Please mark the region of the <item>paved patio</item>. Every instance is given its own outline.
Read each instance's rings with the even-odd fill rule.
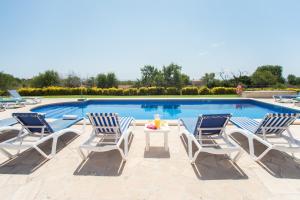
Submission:
[[[294,159],[289,155],[275,151],[271,151],[260,164],[253,161],[247,153],[247,144],[244,138],[236,135],[245,151],[241,158],[236,165],[225,157],[206,154],[200,154],[194,168],[189,162],[185,146],[185,139],[180,138],[176,127],[171,127],[172,131],[169,135],[169,153],[163,150],[163,144],[162,135],[151,136],[151,147],[149,152],[145,152],[145,137],[142,126],[137,126],[134,131],[134,137],[130,146],[128,160],[125,164],[121,165],[121,157],[117,151],[113,151],[105,153],[93,153],[86,162],[82,162],[76,148],[88,137],[92,127],[88,126],[85,133],[77,138],[72,132],[60,139],[58,155],[47,162],[34,150],[25,151],[18,157],[9,161],[0,154],[0,200],[27,199],[33,199],[37,200],[44,199],[89,199],[203,199],[286,199],[300,199],[300,159]],[[0,112],[0,119],[8,117],[11,112],[29,110],[31,106],[19,109]],[[296,136],[300,139],[300,126],[292,126],[292,131],[296,132]],[[43,103],[66,101],[66,99],[45,99]],[[8,133],[0,136],[0,142],[11,136],[15,133]],[[45,143],[42,148],[49,151],[51,143]],[[82,128],[77,125],[71,128]],[[260,149],[264,147],[257,144]],[[231,129],[232,125],[226,128]],[[299,154],[295,157],[300,158]]]

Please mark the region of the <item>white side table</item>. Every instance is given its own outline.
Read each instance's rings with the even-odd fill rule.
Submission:
[[[150,134],[152,134],[163,133],[164,135],[164,147],[167,152],[169,148],[168,145],[168,134],[170,131],[170,129],[167,123],[166,123],[158,129],[148,129],[147,126],[149,124],[145,124],[144,130],[145,134],[146,144],[146,151],[149,151],[150,143]]]

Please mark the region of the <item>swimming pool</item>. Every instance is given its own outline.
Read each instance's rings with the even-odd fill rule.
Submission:
[[[122,116],[131,116],[137,119],[152,119],[154,114],[160,114],[163,119],[192,118],[201,114],[208,114],[229,113],[237,117],[244,116],[256,119],[262,118],[267,113],[289,113],[300,112],[297,110],[249,99],[173,99],[132,99],[128,100],[120,99],[111,99],[107,100],[89,100],[82,102],[72,102],[52,104],[36,107],[30,111],[45,113],[47,118],[60,118],[64,115],[71,114],[73,115],[84,116],[89,112],[115,112]]]

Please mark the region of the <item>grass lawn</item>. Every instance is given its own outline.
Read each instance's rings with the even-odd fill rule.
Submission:
[[[158,95],[140,96],[111,96],[93,95],[61,95],[57,96],[42,96],[45,98],[239,98],[239,96],[237,95]]]

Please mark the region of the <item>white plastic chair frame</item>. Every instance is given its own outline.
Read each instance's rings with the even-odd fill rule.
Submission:
[[[15,156],[6,150],[7,149],[13,149],[17,150],[17,155],[19,154],[22,149],[33,148],[38,151],[41,155],[47,159],[51,159],[56,153],[57,145],[58,138],[66,133],[71,132],[78,134],[76,135],[81,135],[82,131],[80,131],[76,129],[67,128],[53,133],[45,133],[46,126],[28,126],[22,125],[22,127],[19,132],[17,137],[12,138],[1,143],[0,144],[0,150],[3,154],[9,158],[13,158]],[[39,145],[50,139],[53,139],[51,151],[52,152],[48,155],[40,148],[37,146]],[[35,136],[33,135],[38,136],[40,133],[40,136],[38,140],[34,142],[31,142],[31,144],[23,144],[24,139],[30,135]],[[30,133],[29,128],[38,128],[42,129],[41,133],[35,132],[31,132]],[[19,142],[19,144],[12,144],[15,142]]]
[[[260,127],[262,131],[262,134],[256,134],[252,133],[249,131],[244,129],[240,129],[240,128],[229,131],[228,135],[229,135],[233,138],[235,138],[231,135],[234,133],[239,133],[247,137],[249,146],[249,151],[250,155],[255,161],[259,161],[260,160],[270,151],[274,149],[275,150],[292,153],[293,157],[295,152],[300,152],[300,141],[295,139],[292,134],[289,127],[285,126],[286,127],[262,127],[264,126]],[[267,146],[267,149],[262,152],[259,156],[256,156],[255,153],[254,140],[255,140]],[[278,134],[269,134],[271,133],[266,134],[266,129],[282,129],[286,131],[288,135],[288,136],[283,135],[282,133]],[[281,138],[285,140],[287,142],[273,142],[269,140],[273,138]],[[282,145],[289,145],[287,146],[280,146]]]
[[[83,144],[79,146],[78,150],[79,154],[83,160],[86,160],[90,152],[104,152],[113,150],[117,150],[120,152],[123,161],[127,161],[126,160],[128,153],[128,149],[129,141],[130,141],[132,137],[129,137],[133,132],[131,127],[128,128],[125,133],[121,134],[119,127],[115,127],[105,126],[105,128],[113,129],[115,133],[106,134],[102,133],[98,133],[98,128],[104,128],[101,126],[93,126],[92,124],[93,128],[90,138],[85,142]],[[101,139],[97,142],[97,146],[92,146],[91,144],[95,138],[99,138]],[[124,151],[120,146],[121,144],[124,139]],[[114,142],[105,141],[103,140],[108,140],[106,139],[114,139]],[[136,127],[135,120],[132,120],[133,127]],[[83,149],[87,150],[86,155]],[[100,146],[104,144],[105,146]]]
[[[237,143],[229,138],[225,132],[225,126],[221,128],[197,128],[198,133],[196,137],[186,129],[185,128],[182,132],[181,129],[181,122],[179,119],[178,126],[180,131],[181,137],[183,134],[187,137],[188,141],[188,153],[191,164],[195,164],[195,162],[198,156],[201,152],[211,153],[212,154],[226,154],[231,158],[233,162],[237,162],[238,161],[242,154],[242,150]],[[220,134],[204,135],[202,133],[203,131],[207,131],[208,130],[220,130]],[[193,141],[194,143],[198,149],[193,156]],[[216,143],[215,141],[216,139],[220,139],[224,141],[224,143]],[[213,143],[211,144],[203,144],[203,141],[210,141]],[[226,145],[226,147],[224,148],[211,148],[214,147],[219,147],[222,145]],[[237,152],[235,156],[231,157],[231,154],[235,152]],[[227,119],[227,120],[224,124],[226,125],[229,119]],[[203,123],[201,121],[199,124]]]

